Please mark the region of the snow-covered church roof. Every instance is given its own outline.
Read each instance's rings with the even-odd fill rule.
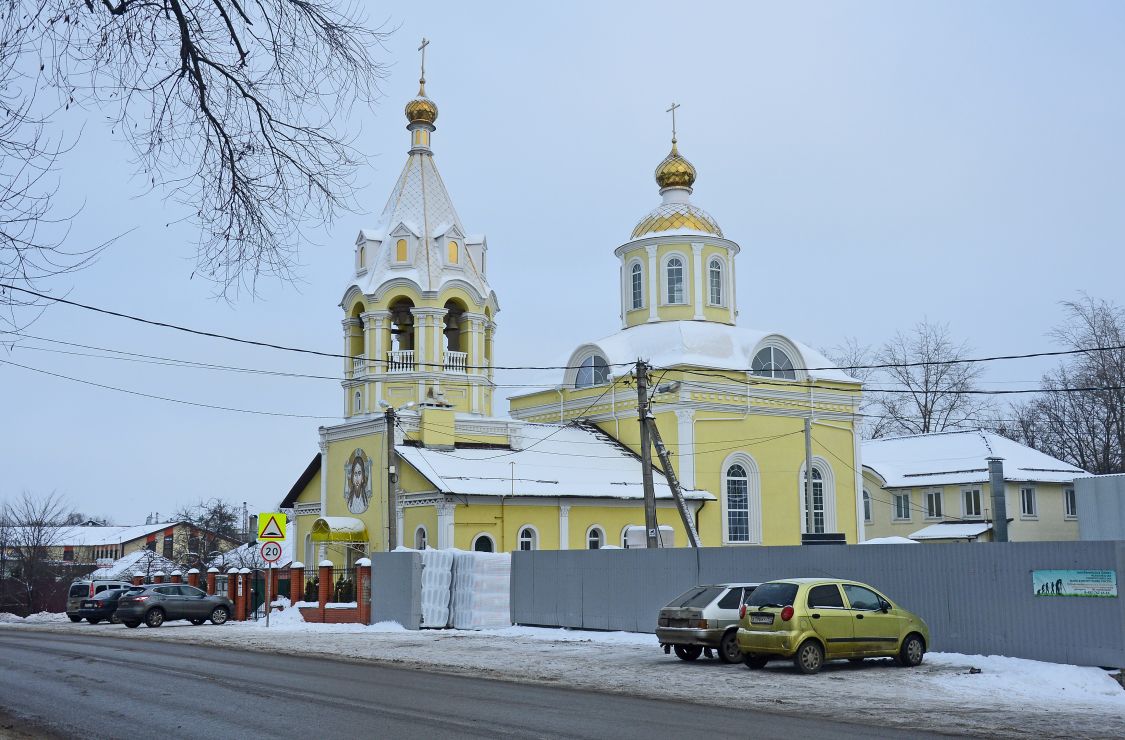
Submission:
[[[449,494],[500,496],[591,497],[625,499],[643,499],[640,459],[603,433],[586,427],[527,423],[511,425],[509,433],[512,439],[511,448],[462,448],[443,450],[404,445],[396,446],[397,453],[435,486],[438,491]],[[655,495],[659,501],[673,498],[666,480],[658,470],[654,470]],[[709,492],[688,490],[683,493],[688,500],[715,500]]]
[[[989,477],[987,457],[1003,457],[1004,476],[1006,481],[1021,482],[1030,481],[1068,483],[1089,473],[1048,455],[994,433],[982,430],[966,430],[867,440],[862,445],[862,464],[881,477],[887,488],[932,486],[969,483],[986,483]]]
[[[764,346],[776,346],[798,355],[790,358],[796,368],[798,379],[806,376],[815,380],[847,382],[859,382],[842,371],[829,369],[835,364],[814,349],[775,332],[763,331],[714,322],[685,320],[681,321],[661,321],[637,325],[582,346],[575,355],[597,348],[603,355],[615,374],[623,373],[622,366],[642,358],[654,367],[691,366],[725,370],[745,371],[751,368],[754,356]]]

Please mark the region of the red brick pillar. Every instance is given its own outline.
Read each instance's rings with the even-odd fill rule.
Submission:
[[[153,574],[153,583],[160,584],[164,582],[165,575],[162,571],[158,571]]]
[[[132,584],[135,586],[139,586],[143,585],[144,581],[144,576],[136,572],[132,577]]]
[[[250,572],[248,568],[244,568],[239,571],[240,596],[236,605],[239,616],[238,620],[243,621],[247,620],[249,616],[250,594],[250,589],[251,583],[250,576]]]
[[[370,590],[371,578],[371,561],[367,558],[362,558],[356,562],[356,595],[358,617],[360,624],[371,624],[371,594]]]
[[[295,562],[290,565],[290,599],[293,604],[303,600],[304,594],[304,565],[299,562]]]
[[[206,590],[209,595],[213,595],[216,593],[218,568],[211,567],[207,570],[206,577]]]
[[[190,568],[187,574],[188,580],[188,585],[197,588],[199,587],[200,579],[200,575],[199,570],[195,568]]]
[[[324,560],[319,563],[318,570],[319,586],[318,601],[318,605],[322,612],[323,618],[323,611],[331,596],[333,585],[333,566],[331,561]]]
[[[238,568],[230,568],[227,572],[227,596],[234,604],[237,610],[237,592],[238,572]],[[231,617],[235,618],[236,611]]]
[[[178,571],[173,571],[170,575],[170,582],[174,584],[179,584],[183,582],[182,576],[182,572]]]

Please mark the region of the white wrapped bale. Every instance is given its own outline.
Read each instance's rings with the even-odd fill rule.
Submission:
[[[511,625],[510,600],[511,556],[507,554],[453,551],[453,568],[451,610],[451,620],[453,628],[474,630],[503,628]]]
[[[429,628],[444,628],[449,625],[452,575],[453,571],[453,552],[448,550],[437,550],[428,548],[421,551],[422,569],[421,589],[422,627]]]

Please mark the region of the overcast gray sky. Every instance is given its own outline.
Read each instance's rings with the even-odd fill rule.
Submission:
[[[549,363],[564,358],[578,344],[618,329],[617,247],[659,198],[651,172],[669,148],[668,103],[677,101],[680,147],[699,172],[694,198],[742,248],[737,270],[740,325],[782,331],[814,346],[831,346],[852,335],[872,345],[928,315],[985,354],[1051,349],[1046,332],[1062,318],[1058,302],[1081,291],[1121,301],[1125,179],[1125,4],[1107,2],[560,3],[434,3],[381,5],[368,20],[398,25],[385,57],[393,66],[380,107],[353,115],[354,132],[373,165],[361,173],[363,214],[345,214],[318,243],[304,247],[301,285],[264,285],[261,299],[218,303],[193,273],[194,236],[175,211],[131,175],[130,153],[93,113],[67,112],[70,130],[88,120],[82,139],[62,165],[62,194],[70,204],[84,204],[70,239],[90,245],[132,228],[96,265],[53,286],[75,300],[218,332],[333,352],[342,351],[339,301],[349,276],[355,234],[375,220],[405,159],[408,140],[401,106],[417,92],[417,42],[428,36],[427,91],[441,108],[432,148],[467,230],[488,235],[490,279],[500,301],[497,364]],[[0,499],[22,492],[63,492],[77,509],[128,524],[213,495],[271,510],[315,453],[319,420],[256,416],[156,402],[1,365]],[[226,406],[333,417],[343,408],[342,391],[333,380],[283,379],[70,356],[32,349],[51,345],[27,340],[4,357],[45,370],[152,394]],[[58,306],[28,329],[35,336],[198,361],[328,375],[340,373],[339,363],[178,334]],[[987,387],[1034,386],[1048,362],[1011,362],[988,367]]]

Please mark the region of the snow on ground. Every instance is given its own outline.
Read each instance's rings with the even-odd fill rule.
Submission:
[[[64,613],[39,612],[25,617],[21,617],[11,613],[4,612],[0,612],[0,624],[30,624],[53,623],[67,623],[71,620]]]
[[[759,672],[702,658],[689,664],[662,653],[653,635],[520,627],[478,632],[450,630],[407,631],[396,623],[326,625],[305,623],[296,608],[273,612],[269,629],[263,621],[194,627],[181,620],[156,629],[24,620],[1,627],[60,633],[92,632],[129,639],[188,641],[249,650],[338,657],[345,660],[382,663],[408,668],[577,688],[778,713],[816,716],[874,725],[873,734],[883,725],[951,733],[1011,737],[1125,737],[1125,692],[1104,670],[1003,657],[934,653],[917,669],[898,668],[888,660],[870,660],[860,665],[833,661],[818,676],[802,676],[788,663],[776,663]]]

